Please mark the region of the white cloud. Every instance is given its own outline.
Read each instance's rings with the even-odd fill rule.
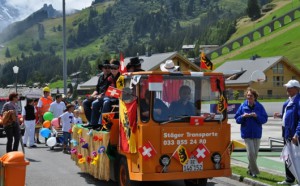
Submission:
[[[6,0],[6,3],[11,6],[15,7],[20,10],[20,12],[22,15],[22,17],[30,15],[30,14],[39,9],[45,4],[52,4],[53,8],[57,10],[62,10],[62,0]],[[90,6],[93,0],[65,0],[66,10],[75,9],[81,10],[82,9]]]

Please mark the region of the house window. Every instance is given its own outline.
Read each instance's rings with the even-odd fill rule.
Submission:
[[[273,86],[276,87],[282,87],[284,83],[283,80],[283,76],[273,76]]]
[[[272,90],[267,90],[267,96],[270,97],[272,96]]]
[[[273,68],[273,73],[276,74],[283,74],[284,70],[283,69],[283,64],[279,63],[277,63]]]

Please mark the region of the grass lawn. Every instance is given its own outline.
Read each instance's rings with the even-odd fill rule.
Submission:
[[[265,183],[271,185],[278,185],[277,182],[279,182],[285,179],[285,177],[276,175],[266,172],[260,171],[260,174],[256,177],[258,178],[254,178],[248,175],[247,174],[247,168],[236,166],[232,166],[232,173],[242,176],[244,178],[249,178],[255,180],[259,182]]]

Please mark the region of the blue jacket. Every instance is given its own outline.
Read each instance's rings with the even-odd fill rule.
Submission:
[[[257,101],[255,101],[254,107],[250,108],[248,105],[248,100],[247,100],[243,103],[242,103],[235,115],[236,122],[237,124],[241,124],[240,130],[241,132],[241,136],[243,139],[248,138],[258,138],[260,139],[262,135],[262,124],[266,123],[268,119],[268,116],[263,106]],[[255,112],[257,116],[256,118],[252,117],[244,117],[244,118],[241,116],[245,113],[253,113],[251,112]]]
[[[300,102],[299,104],[300,98],[300,94],[297,94],[293,101],[294,102],[290,105],[288,105],[289,100],[286,101],[283,105],[282,112],[282,116],[284,115],[285,109],[286,107],[286,112],[284,120],[285,125],[283,133],[283,137],[286,139],[290,139],[297,133],[298,136],[300,136]]]

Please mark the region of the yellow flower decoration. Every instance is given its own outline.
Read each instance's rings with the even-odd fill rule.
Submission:
[[[79,129],[77,133],[80,134],[82,133],[82,129]]]
[[[79,162],[77,163],[82,164],[86,162],[85,158],[82,158],[77,161]]]
[[[99,155],[97,155],[97,156],[93,158],[93,160],[98,161],[99,157]]]
[[[97,165],[97,161],[95,159],[90,163],[93,165]]]

